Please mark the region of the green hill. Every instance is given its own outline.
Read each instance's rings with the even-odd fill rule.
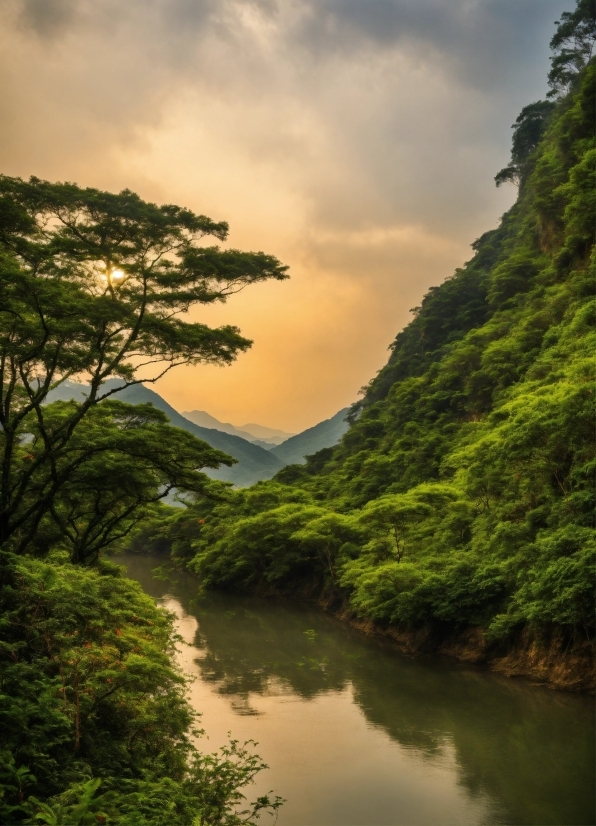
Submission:
[[[307,455],[313,454],[323,449],[331,447],[337,444],[348,428],[346,418],[349,408],[345,408],[329,419],[325,420],[310,428],[286,440],[269,451],[281,460],[284,464],[305,463]]]
[[[475,241],[473,259],[425,296],[411,323],[395,338],[390,359],[349,414],[352,424],[339,445],[311,456],[303,467],[286,467],[271,481],[237,493],[233,503],[203,512],[204,526],[191,544],[174,549],[209,587],[269,590],[317,596],[417,647],[422,643],[476,659],[524,649],[525,654],[501,667],[571,687],[588,685],[592,659],[584,647],[594,639],[594,384],[596,341],[594,334],[595,127],[596,66],[585,45],[596,29],[590,4],[579,3],[578,21],[571,15],[554,37],[555,55],[550,79],[554,99],[526,106],[515,124],[511,163],[496,178],[519,184],[519,197],[497,227]]]

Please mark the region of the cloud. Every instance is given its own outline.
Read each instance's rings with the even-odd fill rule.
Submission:
[[[469,242],[491,226],[512,200],[512,191],[494,189],[493,174],[507,162],[512,124],[522,106],[545,95],[551,25],[573,0],[126,0],[5,0],[0,9],[0,139],[3,172],[39,176],[113,189],[131,187],[152,200],[177,202],[231,223],[233,245],[272,251],[292,267],[293,283],[261,287],[202,317],[239,324],[256,341],[253,351],[229,371],[194,371],[196,383],[172,377],[165,386],[174,405],[206,409],[225,420],[261,420],[290,430],[307,426],[345,406],[386,359],[386,347],[427,288],[441,281],[468,256]]]
[[[433,62],[465,84],[486,89],[495,87],[507,77],[517,74],[521,64],[535,70],[537,50],[546,51],[547,38],[540,39],[561,9],[561,4],[546,0],[417,0],[318,0],[311,5],[312,13],[308,16],[303,38],[305,42],[315,43],[324,54],[333,48],[344,53],[368,47],[389,49],[406,48],[420,63]]]
[[[32,31],[42,38],[52,38],[57,36],[70,26],[76,16],[76,0],[22,0],[18,21],[23,27]]]

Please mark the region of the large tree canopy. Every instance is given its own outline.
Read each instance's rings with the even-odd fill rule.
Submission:
[[[550,96],[557,97],[566,93],[577,78],[580,72],[592,57],[596,38],[596,0],[578,0],[576,7],[572,12],[564,12],[557,24],[557,29],[550,42],[550,46],[553,51],[553,55],[551,59],[551,69],[548,78],[551,89]]]
[[[201,756],[190,741],[194,717],[184,697],[183,679],[171,663],[173,628],[166,615],[99,555],[116,547],[142,519],[159,511],[159,501],[174,489],[209,498],[224,486],[207,478],[200,469],[235,461],[185,431],[169,425],[166,415],[149,405],[127,405],[112,396],[124,386],[157,378],[176,365],[205,362],[227,364],[252,344],[233,326],[213,329],[180,317],[193,305],[221,300],[252,282],[286,278],[286,268],[270,255],[209,247],[204,239],[226,240],[228,226],[175,206],[156,206],[127,191],[116,195],[66,184],[0,177],[0,729],[0,822],[103,822],[227,826],[253,823],[261,809],[276,810],[281,803],[264,796],[240,813],[241,790],[263,766],[259,758],[233,742],[218,755]],[[68,378],[81,376],[90,388],[84,401],[48,401],[48,393]]]
[[[69,474],[56,471],[76,430],[90,409],[118,389],[102,390],[103,382],[114,376],[123,379],[123,386],[143,381],[154,381],[177,364],[228,363],[252,344],[233,325],[216,329],[180,318],[192,305],[219,302],[250,284],[272,278],[280,280],[287,278],[286,268],[273,256],[206,245],[205,239],[226,240],[229,226],[173,205],[156,206],[129,191],[113,194],[65,183],[52,184],[32,177],[29,181],[4,176],[0,180],[0,543],[41,519]],[[44,403],[50,390],[65,379],[84,375],[90,387],[87,399],[51,422]],[[37,448],[23,465],[20,447],[33,437]],[[34,487],[39,495],[29,496]]]
[[[137,524],[154,512],[156,504],[174,490],[216,498],[224,485],[208,478],[200,469],[232,464],[234,460],[184,430],[170,426],[165,414],[148,404],[134,406],[110,399],[90,409],[55,462],[42,467],[26,483],[20,512],[26,513],[44,497],[48,497],[48,509],[37,508],[36,517],[27,519],[13,536],[12,547],[42,555],[55,548],[67,549],[72,563],[93,564],[103,551],[116,548]],[[54,402],[44,413],[49,427],[56,427],[76,410],[76,402]],[[33,439],[21,447],[22,475],[43,445],[38,432]]]
[[[555,107],[554,103],[550,101],[538,101],[524,107],[512,126],[513,134],[511,160],[509,165],[497,173],[495,180],[497,188],[506,182],[512,183],[518,186],[523,182],[531,168],[530,162],[533,153],[536,149],[548,123],[548,119]]]

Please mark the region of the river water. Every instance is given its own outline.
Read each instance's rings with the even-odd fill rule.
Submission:
[[[370,638],[314,608],[289,602],[218,594],[196,601],[197,580],[177,572],[167,582],[154,579],[151,572],[160,561],[149,557],[131,556],[115,558],[147,592],[176,614],[178,632],[185,641],[177,654],[184,670],[194,677],[189,698],[201,715],[208,740],[202,740],[202,751],[214,751],[232,737],[259,741],[257,751],[270,767],[247,792],[250,799],[270,790],[286,799],[277,826],[488,826],[495,824],[571,825],[594,824],[594,706],[592,698],[556,692],[518,680],[503,678],[441,658],[407,658],[386,641]]]

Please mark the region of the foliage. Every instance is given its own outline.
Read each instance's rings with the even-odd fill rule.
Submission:
[[[125,190],[118,195],[33,179],[0,178],[0,632],[0,820],[4,823],[116,823],[130,826],[253,823],[263,810],[275,813],[281,801],[262,797],[246,808],[242,791],[264,765],[251,749],[232,741],[219,755],[202,755],[196,748],[195,718],[185,698],[185,680],[173,665],[174,641],[171,618],[101,556],[117,547],[142,522],[160,513],[160,500],[175,490],[214,502],[225,498],[227,486],[211,481],[199,471],[235,461],[185,431],[169,425],[166,415],[147,404],[131,406],[114,400],[113,393],[142,381],[153,381],[178,364],[228,363],[251,344],[231,325],[215,329],[178,318],[193,305],[221,301],[244,286],[269,278],[284,279],[286,269],[273,256],[202,246],[204,237],[227,238],[227,226],[172,205],[158,207]],[[81,402],[48,401],[48,394],[71,376],[89,380],[89,392]]]
[[[210,236],[222,241],[227,238],[228,226],[173,205],[158,206],[145,202],[130,191],[113,194],[66,184],[52,184],[33,178],[28,182],[4,176],[0,178],[0,542],[6,543],[26,525],[31,526],[45,515],[66,477],[53,478],[40,498],[29,497],[33,476],[52,477],[54,464],[64,458],[71,438],[90,409],[118,389],[101,390],[109,377],[123,378],[124,386],[154,380],[178,364],[210,363],[227,364],[251,344],[233,326],[210,329],[205,324],[184,322],[178,317],[193,305],[221,301],[247,285],[271,278],[286,279],[286,269],[273,256],[202,246],[202,240]],[[56,427],[47,421],[44,405],[48,392],[67,379],[81,375],[90,381],[87,400],[71,408]],[[38,451],[24,473],[19,450],[32,419],[38,434]]]
[[[532,156],[538,145],[554,108],[554,104],[550,101],[538,101],[523,108],[515,123],[512,127],[514,131],[512,143],[511,160],[509,165],[496,174],[495,181],[497,187],[506,182],[512,183],[519,186],[526,177],[531,168],[530,163]]]
[[[574,78],[566,97],[525,107],[516,123],[512,159],[522,180],[518,199],[496,228],[475,241],[472,261],[427,294],[411,322],[396,338],[387,364],[364,390],[364,397],[351,409],[351,426],[339,445],[308,458],[306,466],[285,468],[271,481],[232,495],[231,505],[213,505],[186,546],[185,558],[206,587],[269,588],[297,592],[306,585],[332,591],[358,615],[402,628],[431,628],[439,635],[475,625],[491,640],[502,639],[525,628],[560,639],[565,647],[575,638],[594,639],[595,542],[594,537],[594,389],[596,338],[594,330],[594,233],[596,209],[594,115],[596,65],[589,55],[593,5],[581,1],[573,14],[565,14],[554,41],[554,67],[563,47],[577,49]],[[179,515],[180,524],[191,518],[191,513]]]
[[[573,12],[564,12],[561,16],[557,29],[550,43],[551,48],[554,52],[548,80],[551,87],[551,96],[559,95],[568,91],[583,68],[592,58],[594,45],[596,41],[596,0],[577,0],[576,7]]]
[[[200,541],[201,549],[190,565],[202,578],[206,587],[213,583],[248,586],[260,580],[280,585],[297,577],[303,572],[319,568],[320,562],[315,553],[306,553],[301,543],[295,541],[294,535],[313,520],[325,514],[325,510],[312,505],[289,503],[234,522],[219,541],[208,529]]]
[[[50,824],[100,822],[127,824],[236,824],[253,821],[260,810],[280,805],[263,797],[241,814],[242,789],[264,765],[250,750],[233,741],[218,755],[199,754],[192,738],[193,714],[185,698],[184,679],[171,664],[173,648],[172,618],[163,611],[115,566],[104,564],[99,570],[75,566],[58,558],[46,562],[27,557],[14,561],[13,583],[1,589],[0,660],[1,665],[0,714],[2,730],[0,819],[4,822],[44,822]]]
[[[109,399],[89,410],[76,429],[65,448],[49,467],[42,466],[30,478],[19,509],[30,510],[30,504],[47,497],[49,501],[48,511],[37,519],[30,519],[13,537],[13,543],[41,556],[57,546],[68,549],[72,562],[92,564],[102,551],[114,550],[138,523],[146,519],[160,501],[173,490],[216,496],[217,485],[200,472],[201,467],[217,467],[222,463],[231,465],[231,459],[182,429],[170,427],[166,416],[151,405],[130,405]],[[17,468],[14,475],[25,475],[45,447],[35,420],[24,419],[23,427],[29,437],[20,448],[21,468]],[[55,402],[44,409],[46,428],[57,430],[80,406],[75,402]]]

